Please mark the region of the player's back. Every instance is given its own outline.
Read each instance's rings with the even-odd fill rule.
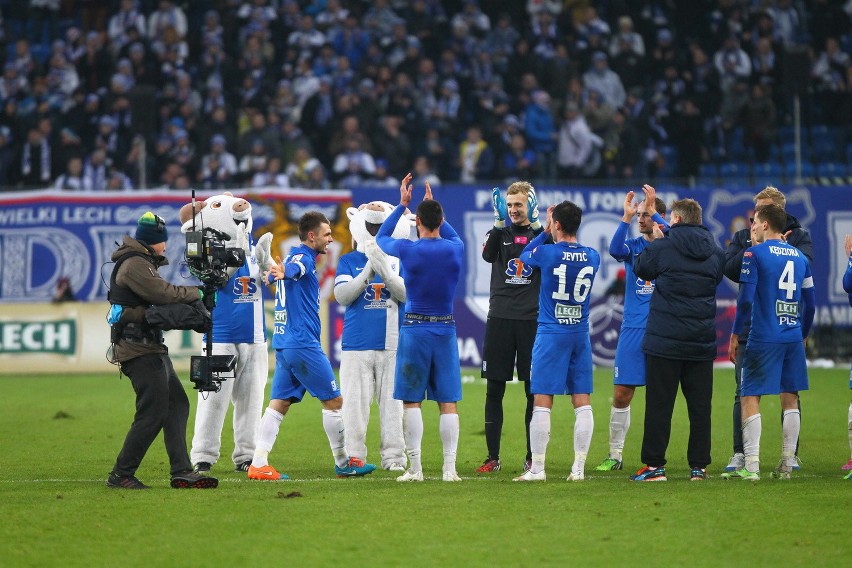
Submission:
[[[406,294],[406,312],[428,315],[447,315],[453,313],[453,300],[461,271],[463,248],[460,241],[443,238],[425,238],[414,242],[406,243],[400,250],[400,261],[405,274]]]
[[[756,288],[752,309],[751,330],[748,341],[783,343],[802,341],[801,320],[800,308],[803,288],[811,285],[810,265],[804,254],[795,247],[779,240],[770,240],[750,248],[744,253],[740,281],[755,284]]]
[[[551,245],[542,245],[533,250],[530,256],[530,262],[541,270],[541,286],[539,300],[538,330],[542,333],[589,333],[588,319],[591,290],[594,278],[600,265],[600,256],[596,250],[576,243],[559,242]]]

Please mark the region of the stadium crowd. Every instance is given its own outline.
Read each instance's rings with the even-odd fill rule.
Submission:
[[[732,156],[758,164],[778,157],[778,130],[789,128],[793,113],[792,94],[802,89],[801,62],[806,74],[805,119],[808,124],[831,123],[830,159],[845,161],[852,138],[852,0],[652,0],[648,1],[528,0],[524,2],[413,0],[113,0],[109,2],[62,0],[1,0],[0,189],[128,190],[132,188],[223,188],[235,186],[326,188],[364,184],[393,186],[410,170],[415,184],[503,179],[652,179],[663,171],[686,179],[698,175],[702,164],[721,162]]]

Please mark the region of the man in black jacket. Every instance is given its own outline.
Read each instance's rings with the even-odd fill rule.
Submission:
[[[130,378],[136,397],[134,420],[106,483],[109,488],[132,489],[150,488],[134,476],[150,446],[162,430],[170,465],[171,486],[175,488],[216,488],[218,479],[201,475],[193,471],[187,449],[186,428],[189,410],[188,398],[173,368],[160,328],[152,326],[143,314],[151,305],[192,304],[204,296],[196,286],[174,286],[158,275],[158,268],[168,263],[164,255],[168,236],[164,219],[148,211],[138,221],[134,239],[127,235],[111,257],[115,263],[110,280],[109,299],[111,306],[108,320],[112,327],[112,361],[120,364],[121,371]]]
[[[674,201],[671,208],[671,226],[667,238],[655,227],[655,239],[634,260],[634,272],[639,278],[655,281],[655,290],[651,298],[648,320],[642,346],[645,354],[646,376],[646,407],[641,458],[646,465],[630,478],[635,481],[665,481],[666,450],[670,439],[672,414],[679,384],[686,400],[690,422],[690,430],[687,454],[693,480],[706,480],[706,468],[710,461],[713,364],[716,354],[716,287],[723,278],[724,254],[712,235],[702,224],[702,207],[691,198]]]
[[[728,472],[740,471],[745,465],[742,431],[742,421],[740,399],[740,392],[742,373],[741,361],[744,354],[751,322],[746,322],[735,353],[730,354],[732,361],[735,365],[735,374],[736,388],[732,414],[733,422],[733,455],[725,469]],[[725,253],[725,276],[739,285],[741,267],[745,250],[752,246],[750,232],[750,228],[745,228],[734,233]],[[813,243],[809,232],[801,226],[796,218],[787,213],[787,221],[782,232],[787,242],[798,249],[807,257],[809,262],[813,263]],[[754,196],[755,207],[772,204],[785,208],[786,198],[783,193],[773,186],[767,186]],[[798,464],[798,442],[796,455]]]
[[[540,283],[540,273],[520,261],[519,257],[525,246],[543,230],[538,215],[536,195],[532,184],[518,180],[509,186],[505,201],[499,188],[494,188],[492,198],[495,214],[495,225],[487,234],[482,253],[483,260],[492,264],[489,305],[483,349],[482,378],[487,379],[485,410],[485,431],[488,457],[476,471],[482,474],[497,471],[502,467],[499,456],[503,422],[503,400],[507,382],[512,381],[516,369],[519,380],[524,382],[527,403],[525,417],[527,448],[524,469],[530,468],[532,456],[529,441],[529,430],[533,407],[533,397],[530,392],[530,375],[532,350],[537,328],[538,302]]]

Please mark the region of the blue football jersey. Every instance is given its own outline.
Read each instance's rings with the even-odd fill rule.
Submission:
[[[342,347],[343,351],[354,350],[375,350],[396,349],[400,322],[398,302],[391,295],[380,276],[376,274],[356,299],[345,308],[342,339]],[[367,263],[367,256],[362,252],[356,250],[341,256],[338,262],[335,280],[335,284],[351,281],[362,273]],[[390,268],[399,273],[399,261],[391,256]]]
[[[600,256],[596,250],[577,243],[560,242],[552,244],[540,244],[544,240],[540,234],[521,255],[521,260],[541,270],[541,284],[539,300],[538,333],[589,333],[588,317],[591,291],[594,279],[600,265]]]
[[[800,310],[803,289],[813,287],[813,281],[809,262],[803,253],[793,246],[779,240],[770,240],[746,249],[743,258],[740,279],[740,283],[750,283],[755,285],[755,292],[751,313],[751,330],[749,334],[749,341],[785,343],[802,341],[803,336]]]
[[[440,226],[440,238],[424,238],[414,241],[403,239],[395,239],[390,236],[405,208],[399,205],[384,222],[377,235],[377,243],[384,252],[399,259],[405,276],[406,290],[406,312],[427,315],[448,315],[453,313],[453,300],[460,276],[464,251],[464,245],[456,232],[446,220]]]
[[[286,297],[286,292],[284,282],[278,281],[275,286],[274,305],[274,326],[271,343],[273,349],[278,349],[283,348],[284,336],[286,329],[287,320]]]
[[[286,296],[287,328],[280,348],[320,347],[320,290],[315,261],[317,253],[305,244],[301,244],[292,248],[284,263],[285,271],[289,273],[293,270],[290,266],[296,266],[296,276],[292,279],[288,278],[283,281]],[[277,285],[282,285],[280,280]]]
[[[642,236],[625,240],[623,244],[623,254],[612,254],[615,259],[624,263],[625,269],[625,296],[622,327],[626,328],[645,329],[648,316],[650,299],[655,287],[655,282],[651,280],[644,280],[636,276],[633,267],[633,259],[645,249],[650,242]]]

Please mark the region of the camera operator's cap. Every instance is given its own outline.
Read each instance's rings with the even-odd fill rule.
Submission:
[[[143,214],[138,221],[135,236],[136,239],[146,244],[151,245],[162,243],[168,241],[168,232],[163,218],[149,211]]]

